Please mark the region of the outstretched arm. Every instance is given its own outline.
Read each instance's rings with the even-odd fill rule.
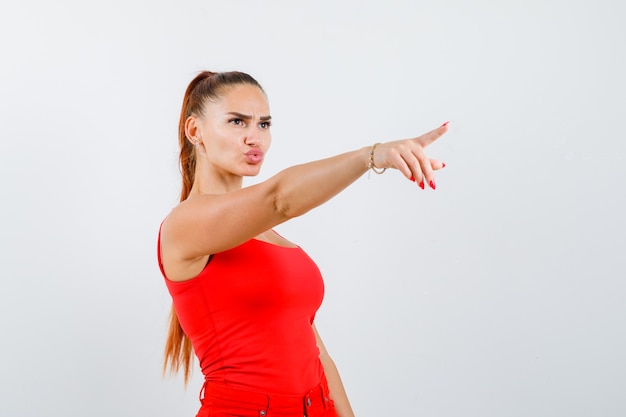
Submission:
[[[176,259],[180,262],[196,260],[200,257],[229,249],[291,218],[299,216],[322,204],[340,192],[366,172],[369,167],[371,146],[324,159],[288,168],[262,183],[224,194],[195,196],[182,203],[172,211],[164,223],[162,231],[162,246],[167,246],[168,259]],[[424,180],[434,188],[434,170],[440,169],[443,164],[426,156],[424,148],[445,133],[448,127],[444,125],[420,137],[378,144],[373,155],[374,165],[378,168],[394,168],[400,170],[406,178],[414,180],[419,184]]]

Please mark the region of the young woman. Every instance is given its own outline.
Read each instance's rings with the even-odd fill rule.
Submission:
[[[315,327],[314,318],[323,296],[323,282],[316,265],[298,246],[274,232],[273,227],[322,204],[351,184],[370,169],[378,173],[393,167],[423,189],[425,183],[435,190],[434,171],[446,166],[441,162],[427,157],[423,149],[447,131],[447,124],[417,138],[377,144],[325,159],[291,167],[259,184],[242,188],[242,177],[258,175],[271,142],[271,119],[267,97],[259,84],[249,75],[237,72],[220,73],[202,72],[189,84],[184,97],[179,127],[180,163],[183,179],[181,202],[163,221],[159,234],[158,254],[160,267],[173,300],[173,307],[164,363],[175,371],[183,367],[187,381],[193,348],[205,378],[198,416],[350,417],[354,415],[337,370]]]

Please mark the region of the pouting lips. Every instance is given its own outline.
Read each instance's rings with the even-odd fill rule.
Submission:
[[[246,158],[247,162],[252,164],[256,164],[260,163],[263,159],[264,154],[262,150],[258,149],[254,149],[245,153]]]

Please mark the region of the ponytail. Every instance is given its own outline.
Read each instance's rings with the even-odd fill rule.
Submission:
[[[204,105],[207,100],[214,100],[218,98],[224,93],[226,88],[234,85],[247,84],[256,86],[263,91],[259,83],[248,74],[237,72],[215,73],[203,70],[190,83],[185,92],[179,121],[178,136],[180,149],[179,164],[182,177],[182,185],[180,197],[181,202],[188,198],[195,179],[196,155],[195,148],[186,136],[185,127],[187,119],[192,115],[201,116],[204,112]],[[181,327],[174,305],[172,305],[169,322],[169,328],[165,346],[164,373],[169,369],[172,373],[176,373],[183,368],[185,385],[188,382],[192,360],[192,343]]]
[[[181,202],[187,199],[191,190],[194,181],[196,160],[196,155],[194,147],[186,137],[185,126],[187,118],[202,108],[202,104],[192,94],[196,87],[205,80],[215,74],[211,72],[204,71],[194,78],[189,85],[185,93],[179,121],[178,138],[180,150],[179,159],[179,166],[182,178],[182,187],[180,197]],[[164,373],[169,369],[173,373],[178,373],[182,366],[185,384],[188,382],[192,360],[192,346],[190,341],[181,326],[173,304],[172,305],[169,320],[169,328],[165,348]]]

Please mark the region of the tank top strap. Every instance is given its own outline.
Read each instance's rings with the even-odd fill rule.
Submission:
[[[161,253],[161,232],[162,226],[165,220],[165,218],[161,223],[159,227],[157,241],[157,255],[159,268],[163,276],[166,278],[165,272],[163,267]]]

